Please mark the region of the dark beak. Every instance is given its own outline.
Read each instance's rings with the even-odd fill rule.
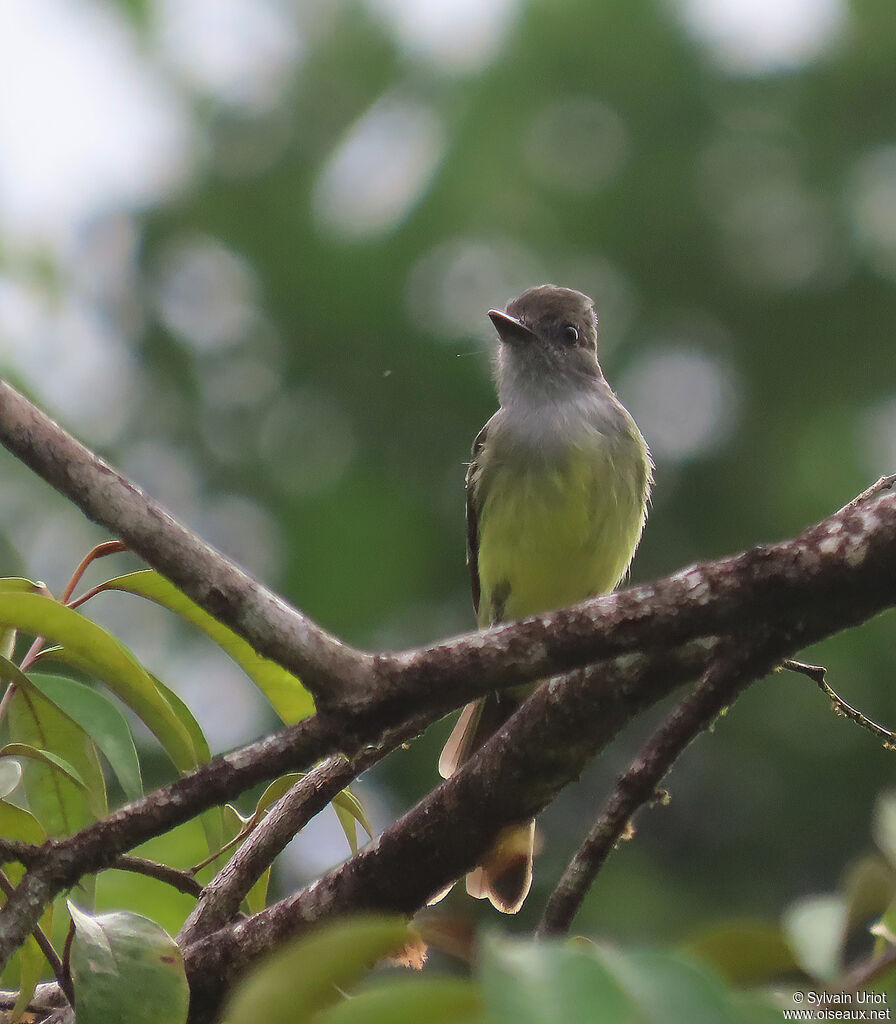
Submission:
[[[506,343],[510,344],[529,343],[536,340],[536,335],[520,321],[502,311],[493,309],[488,311],[488,315],[492,322],[501,340]]]

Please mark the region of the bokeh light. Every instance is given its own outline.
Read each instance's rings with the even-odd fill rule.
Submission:
[[[387,96],[378,101],[350,131],[322,169],[313,200],[318,222],[323,230],[344,239],[363,239],[394,229],[422,197],[442,156],[446,142],[445,132],[436,111],[417,101],[397,96]]]
[[[470,74],[486,66],[502,43],[521,4],[520,0],[457,0],[421,3],[416,0],[367,0],[370,9],[388,25],[405,49],[416,58],[445,72]]]
[[[4,236],[32,244],[64,245],[74,227],[99,212],[149,204],[186,182],[192,166],[191,117],[183,99],[141,52],[137,35],[126,17],[113,6],[85,0],[31,0],[27,3],[6,2],[0,6],[0,135],[3,157],[0,161],[0,223]]]
[[[847,20],[847,7],[844,0],[754,0],[748,3],[732,3],[727,0],[672,0],[687,27],[708,49],[713,58],[727,71],[743,74],[759,74],[792,69],[827,54],[838,42]]]

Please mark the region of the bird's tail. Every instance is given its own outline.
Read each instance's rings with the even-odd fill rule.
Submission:
[[[520,910],[528,894],[532,884],[535,837],[535,821],[531,820],[527,824],[509,826],[501,831],[496,842],[478,867],[467,875],[466,886],[469,895],[478,899],[488,898],[494,907],[503,913],[514,914]]]
[[[467,875],[467,892],[477,899],[488,898],[498,911],[509,914],[519,912],[531,886],[535,831],[535,820],[526,823],[509,826],[502,830],[493,846],[476,869]],[[464,708],[440,756],[439,771],[443,778],[448,778],[500,727],[519,705],[519,700],[509,693],[491,695]],[[447,893],[447,888],[431,902],[435,902]]]

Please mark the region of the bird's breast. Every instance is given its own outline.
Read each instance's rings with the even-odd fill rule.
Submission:
[[[573,604],[595,594],[611,590],[625,574],[639,540],[645,516],[648,469],[646,449],[640,439],[620,434],[612,438],[594,431],[552,452],[541,450],[527,454],[520,445],[508,447],[485,466],[477,483],[479,511],[478,567],[481,587],[480,624],[517,618]]]

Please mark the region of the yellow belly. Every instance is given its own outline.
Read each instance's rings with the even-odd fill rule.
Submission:
[[[606,450],[583,452],[580,448],[557,464],[524,467],[494,466],[482,482],[479,528],[478,564],[481,592],[478,620],[481,626],[571,605],[590,596],[612,590],[626,573],[640,537],[646,513],[646,482],[649,469],[644,448],[633,443],[609,455]]]

